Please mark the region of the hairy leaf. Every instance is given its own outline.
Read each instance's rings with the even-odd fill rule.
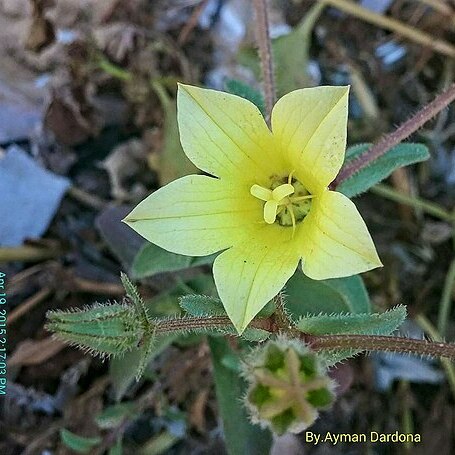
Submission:
[[[297,323],[297,327],[303,332],[315,335],[344,334],[378,335],[385,336],[389,335],[397,329],[404,321],[406,317],[406,307],[401,305],[380,314],[321,314],[316,316],[304,317]],[[320,352],[321,357],[325,359],[327,366],[332,365],[345,359],[359,354],[362,350],[345,349],[347,350],[331,350]]]
[[[328,314],[322,313],[318,315],[303,316],[296,325],[298,329],[305,333],[316,335],[337,334],[354,334],[377,335],[388,335],[398,328],[406,318],[406,308],[400,305],[383,313],[364,314],[348,314],[350,313]]]
[[[193,267],[210,264],[212,263],[215,257],[214,255],[202,257],[194,257],[179,255],[165,250],[154,244],[147,242],[141,249],[136,256],[133,262],[132,269],[132,275],[134,279],[140,279],[153,276],[160,273],[178,271]]]
[[[310,314],[317,314],[322,311],[326,313],[370,313],[371,309],[368,295],[362,280],[359,276],[322,280],[313,280],[307,277],[298,269],[288,282],[285,289],[286,301],[286,307],[290,314],[291,318],[295,320],[302,316]]]
[[[386,178],[395,170],[401,167],[409,165],[426,160],[430,157],[428,149],[425,145],[414,143],[402,143],[392,148],[387,152],[369,165],[368,167],[364,168],[339,185],[336,190],[351,198],[364,192],[381,181]],[[349,148],[346,152],[345,166],[350,163],[360,155],[368,150],[372,144],[359,144]]]

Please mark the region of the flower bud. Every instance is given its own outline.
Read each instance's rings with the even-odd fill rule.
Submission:
[[[249,385],[246,401],[253,422],[269,427],[276,433],[280,435],[286,432],[298,433],[312,425],[318,416],[318,410],[330,406],[335,398],[334,389],[334,383],[328,376],[315,353],[310,351],[306,346],[296,340],[280,339],[268,342],[252,352],[244,364],[244,372]]]
[[[120,355],[138,346],[144,334],[144,330],[138,322],[138,317],[133,306],[115,303],[107,305],[96,304],[89,308],[79,309],[68,311],[50,311],[47,315],[48,321],[46,326],[47,330],[54,332],[57,338],[91,353],[103,356]]]

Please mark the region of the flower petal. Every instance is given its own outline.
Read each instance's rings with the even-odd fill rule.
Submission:
[[[277,295],[296,270],[300,258],[300,254],[293,241],[290,241],[291,230],[274,225],[263,225],[260,230],[255,230],[254,234],[243,242],[220,254],[215,260],[213,270],[217,290],[229,317],[239,333],[241,333],[267,302]]]
[[[248,101],[240,97],[222,92],[179,84],[177,101],[178,105],[178,120],[181,143],[186,155],[199,168],[217,177],[235,176],[237,180],[242,179],[260,184],[266,183],[271,175],[284,169],[282,156],[276,152],[273,137],[264,120],[258,108]]]
[[[349,276],[363,272],[378,267],[382,265],[370,235],[364,222],[353,202],[339,192],[325,191],[312,200],[312,206],[310,212],[304,221],[299,234],[302,243],[303,271],[309,277],[316,280]]]
[[[330,87],[326,86],[296,90],[284,96],[276,103],[272,113],[272,127],[273,133],[280,145],[283,154],[287,154],[298,179],[313,193],[317,193],[327,186],[334,180],[344,161],[347,131],[348,99],[349,87]]]
[[[133,229],[148,240],[169,251],[180,254],[195,256],[201,256],[210,254],[232,246],[237,238],[241,240],[244,232],[262,220],[262,213],[257,200],[250,195],[247,187],[234,187],[218,179],[206,176],[196,175],[189,175],[174,181],[153,193],[138,205],[124,220]]]

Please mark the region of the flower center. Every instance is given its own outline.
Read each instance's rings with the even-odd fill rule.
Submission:
[[[309,212],[311,207],[311,200],[313,197],[299,181],[293,177],[293,172],[291,172],[288,177],[271,176],[270,181],[270,187],[266,188],[256,184],[251,187],[250,192],[253,196],[265,202],[263,216],[266,223],[271,224],[276,222],[282,226],[292,226],[294,231],[297,223],[301,222]]]

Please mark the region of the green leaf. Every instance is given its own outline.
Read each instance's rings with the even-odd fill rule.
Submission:
[[[216,337],[209,337],[209,345],[212,353],[213,371],[216,391],[220,413],[223,421],[224,433],[227,450],[230,455],[261,455],[269,453],[272,442],[272,438],[270,433],[255,426],[250,423],[245,409],[241,400],[245,394],[246,388],[246,384],[237,371],[235,371],[223,364],[223,358],[232,356],[233,353],[225,339]]]
[[[326,314],[322,313],[318,315],[304,316],[297,323],[296,327],[303,332],[314,335],[339,334],[354,334],[377,335],[388,335],[398,328],[402,324],[406,317],[406,307],[401,305],[383,313],[365,314],[350,314],[346,313],[332,314]]]
[[[184,295],[179,300],[180,305],[189,315],[197,317],[206,317],[223,316],[228,317],[220,300],[216,298],[202,295]],[[242,333],[242,338],[248,341],[257,342],[265,341],[271,334],[265,330],[249,327]],[[270,302],[258,315],[258,317],[268,317],[274,312],[274,305]],[[231,327],[227,326],[219,329],[221,333],[238,336],[238,333],[234,326]]]
[[[371,309],[368,294],[361,278],[357,276],[324,280],[313,280],[305,276],[300,269],[298,270],[288,282],[285,289],[286,301],[286,307],[289,312],[292,319],[296,320],[300,317],[309,314],[319,314],[321,311],[325,313],[370,313]]]
[[[260,111],[264,114],[265,110],[265,104],[264,99],[260,91],[256,90],[247,84],[240,81],[234,79],[230,79],[225,82],[225,87],[228,92],[246,99],[250,101],[258,107]]]
[[[159,455],[164,454],[169,452],[172,446],[176,444],[181,438],[179,436],[175,435],[168,431],[164,431],[150,438],[142,447],[140,451],[140,455]]]
[[[121,357],[116,357],[111,360],[109,366],[109,375],[114,392],[114,394],[116,401],[120,401],[126,392],[128,388],[133,382],[140,367],[141,363],[144,363],[142,349],[134,349],[133,351],[127,352]],[[151,352],[147,352],[148,357],[145,361],[146,364],[156,357],[174,341],[178,338],[178,335],[173,334],[168,336],[160,336],[156,338]]]
[[[179,303],[182,309],[192,316],[227,316],[227,314],[220,299],[208,296],[196,294],[192,295],[185,295],[179,298]],[[269,317],[275,310],[275,306],[272,300],[258,313],[257,317]]]
[[[302,20],[289,34],[281,36],[272,40],[272,48],[275,65],[276,83],[279,97],[293,90],[314,85],[314,82],[308,70],[309,54],[312,32],[316,22],[325,6],[322,2],[314,5],[305,16]],[[241,49],[237,57],[238,61],[243,65],[248,67],[254,71],[257,77],[259,77],[260,71],[259,59],[255,49]]]
[[[122,439],[120,436],[117,440],[116,444],[109,449],[108,455],[122,455],[123,453],[123,446]]]
[[[136,409],[135,404],[130,402],[131,403],[121,403],[110,406],[103,410],[95,419],[98,426],[102,429],[110,429],[118,427],[124,420],[133,418],[136,413],[135,410]]]
[[[60,436],[63,443],[69,448],[74,451],[78,453],[84,454],[89,452],[93,448],[97,445],[101,443],[101,438],[97,437],[90,438],[79,436],[65,429],[60,429]]]
[[[227,316],[226,312],[221,302],[218,298],[211,297],[203,295],[185,295],[179,298],[179,303],[181,308],[191,315],[194,316]]]
[[[386,178],[395,170],[401,167],[427,160],[430,156],[428,149],[425,145],[414,143],[402,143],[392,148],[383,155],[371,163],[368,167],[364,168],[339,185],[336,190],[351,198],[364,192],[381,181]],[[353,160],[368,150],[372,144],[359,144],[349,148],[346,152],[345,165],[349,164]]]
[[[140,279],[153,276],[160,273],[178,271],[193,267],[210,264],[214,261],[215,255],[194,258],[194,257],[180,255],[169,252],[151,243],[147,242],[138,253],[134,259],[132,266],[132,275],[134,279]]]
[[[293,90],[314,85],[314,83],[308,71],[309,53],[311,42],[312,31],[325,6],[322,2],[314,5],[304,17],[300,23],[295,27],[291,33],[274,39],[272,45],[275,63],[275,67],[277,84],[277,88],[279,95],[283,95]]]

